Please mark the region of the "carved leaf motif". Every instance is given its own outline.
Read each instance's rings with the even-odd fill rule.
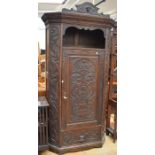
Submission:
[[[104,16],[106,18],[110,18],[109,15],[105,15],[102,13],[98,13],[98,9],[100,9],[96,7],[96,6],[89,2],[86,2],[79,5],[76,5],[76,10],[73,9],[73,8],[69,10],[69,9],[64,8],[63,7],[62,12],[67,13],[82,13],[85,14],[83,13],[93,15]]]
[[[51,26],[51,37],[50,44],[49,61],[49,77],[48,75],[49,81],[49,106],[50,104],[49,109],[49,142],[53,144],[56,144],[58,141],[58,128],[59,130],[58,122],[59,118],[58,117],[58,89],[59,85],[58,81],[59,77],[59,68],[58,70],[59,62],[59,50],[60,30],[60,26],[61,25],[53,24]]]
[[[98,13],[97,14],[98,8],[91,3],[87,2],[84,3],[80,5],[76,5],[77,11],[83,13],[88,13],[97,15]]]
[[[96,91],[95,93],[96,81],[96,59],[94,60],[87,58],[72,58],[72,62],[71,81],[71,98],[72,108],[71,121],[74,122],[85,121],[90,120],[94,120],[95,118],[94,103],[96,99]]]

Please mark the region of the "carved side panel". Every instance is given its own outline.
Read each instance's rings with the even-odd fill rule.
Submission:
[[[103,133],[104,135],[105,125],[106,120],[105,122],[106,116],[106,108],[108,101],[107,103],[108,99],[108,86],[109,70],[109,62],[110,56],[111,44],[110,29],[107,29],[106,32],[106,48],[105,57],[104,72],[104,80],[103,87],[104,85],[103,98],[103,103],[104,101],[103,107],[104,111],[103,112]]]
[[[70,83],[71,91],[70,89],[71,97],[70,95],[71,117],[71,122],[82,122],[90,120],[95,120],[96,113],[95,109],[96,99],[96,94],[97,76],[96,72],[97,66],[96,68],[97,60],[97,59],[93,57],[94,58],[78,57],[72,57],[74,58],[70,58],[70,64],[72,65],[70,73],[71,77]]]
[[[60,73],[59,69],[60,61],[59,63],[60,49],[60,38],[61,40],[60,33],[60,28],[61,26],[57,24],[52,24],[50,27],[50,40],[49,44],[50,44],[49,50],[48,73],[48,79],[49,97],[48,95],[49,103],[49,142],[52,144],[56,144],[58,143],[59,135],[58,130],[59,132],[59,108],[58,110],[59,104],[59,79]]]

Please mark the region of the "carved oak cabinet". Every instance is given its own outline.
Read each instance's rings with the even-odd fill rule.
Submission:
[[[72,10],[63,9],[62,12],[52,13],[46,13],[41,17],[46,26],[46,39],[47,61],[47,91],[46,95],[49,103],[49,148],[57,153],[62,154],[66,152],[75,151],[96,147],[101,147],[104,140],[104,136],[103,132],[105,127],[105,102],[107,97],[108,85],[109,56],[111,45],[111,38],[110,34],[111,28],[115,26],[115,22],[106,15],[97,13],[98,8],[97,8],[90,3],[85,3],[80,5],[76,6],[76,10],[70,9]]]

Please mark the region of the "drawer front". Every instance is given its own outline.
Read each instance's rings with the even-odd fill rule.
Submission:
[[[76,145],[80,144],[93,142],[97,141],[101,141],[101,130],[96,128],[94,129],[89,130],[91,129],[80,130],[68,131],[67,131],[63,133],[63,137],[62,138],[64,147],[65,146]]]

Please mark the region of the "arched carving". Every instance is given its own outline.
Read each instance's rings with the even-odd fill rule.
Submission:
[[[105,28],[95,27],[93,27],[89,26],[91,27],[85,26],[75,25],[71,25],[65,24],[63,26],[63,31],[62,35],[65,35],[66,31],[69,27],[73,27],[79,29],[80,30],[84,29],[82,30],[91,30],[89,31],[96,30],[101,30],[104,34],[105,32]]]
[[[105,47],[105,29],[100,28],[96,27],[89,27],[77,26],[65,25],[63,28],[63,46],[68,47],[75,47],[92,48],[99,48],[104,49]]]

